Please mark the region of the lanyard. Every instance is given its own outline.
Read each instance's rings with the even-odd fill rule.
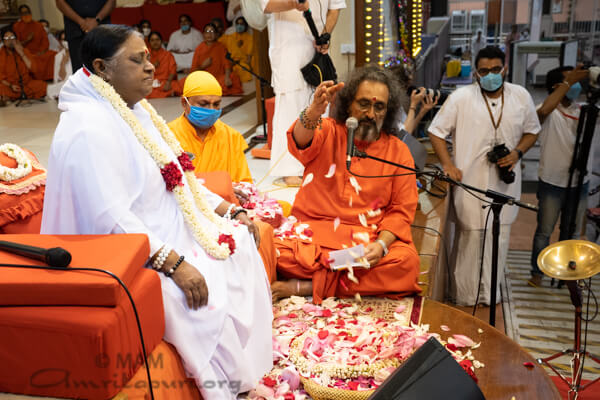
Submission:
[[[488,103],[487,96],[482,92],[487,109],[494,128],[494,144],[496,144],[497,134],[497,130],[500,125],[502,118],[503,114],[504,100],[504,91],[502,87],[501,98],[502,103],[501,107],[500,114],[497,122],[495,121],[490,107]]]

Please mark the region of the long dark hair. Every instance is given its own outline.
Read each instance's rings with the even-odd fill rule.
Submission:
[[[397,81],[391,72],[382,68],[375,66],[367,66],[354,71],[342,90],[337,94],[334,115],[337,122],[344,123],[350,115],[350,106],[354,100],[359,86],[364,81],[370,81],[383,83],[388,87],[389,95],[387,106],[387,110],[382,127],[382,131],[389,134],[395,132],[396,128],[396,115],[400,106],[400,96],[401,90]]]
[[[130,27],[125,25],[113,25],[107,24],[98,26],[85,35],[80,48],[81,57],[83,65],[91,72],[95,72],[92,65],[94,60],[98,58],[106,60],[112,58],[123,45],[128,38],[133,34],[140,34]]]

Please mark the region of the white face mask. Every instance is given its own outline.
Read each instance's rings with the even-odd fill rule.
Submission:
[[[62,40],[64,41],[61,41],[62,46],[66,49],[68,49],[68,42],[66,40]]]
[[[151,29],[149,28],[143,28],[142,31],[143,35],[146,37],[150,35],[151,31]]]
[[[44,27],[45,32],[47,33],[51,32],[50,31],[49,27]]]

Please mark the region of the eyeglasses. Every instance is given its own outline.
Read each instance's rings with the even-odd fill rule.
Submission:
[[[359,99],[361,100],[356,100],[356,104],[358,105],[359,110],[363,112],[367,112],[373,107],[375,113],[377,114],[381,114],[386,112],[387,108],[387,104],[383,102],[378,101],[374,103],[366,99]]]
[[[7,36],[2,39],[4,40],[12,40],[16,39],[16,36]]]
[[[215,33],[215,31],[211,29],[207,30],[205,30],[204,33]]]
[[[497,67],[489,68],[481,68],[477,69],[477,73],[482,77],[485,76],[491,72],[492,73],[497,74],[501,73],[504,68],[503,66],[495,66]]]

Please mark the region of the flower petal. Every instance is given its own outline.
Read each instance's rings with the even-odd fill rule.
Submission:
[[[304,186],[312,182],[314,175],[311,173],[309,173],[304,179],[302,186]]]
[[[445,325],[441,325],[440,328],[444,331],[450,331],[450,328],[449,327]]]
[[[336,168],[336,164],[334,163],[330,165],[328,173],[325,176],[325,178],[332,178],[335,173]]]
[[[336,231],[340,224],[340,218],[338,217],[336,217],[333,224],[334,224],[334,232]]]
[[[358,195],[361,190],[362,190],[361,186],[359,185],[355,177],[353,176],[352,175],[349,179],[350,183],[353,187]]]

